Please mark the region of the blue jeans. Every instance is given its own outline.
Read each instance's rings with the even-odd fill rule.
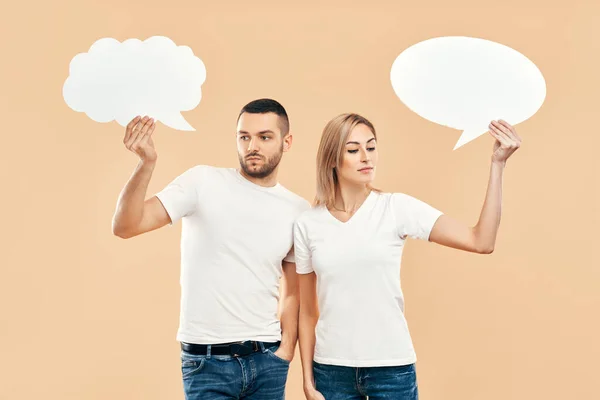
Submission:
[[[418,391],[415,364],[402,366],[358,368],[320,364],[313,361],[313,371],[317,390],[328,400],[365,400],[367,395],[370,400],[418,400]]]
[[[285,387],[290,363],[274,354],[278,347],[266,348],[262,344],[259,351],[246,356],[212,355],[194,355],[181,350],[181,365],[184,391],[186,400],[211,400],[234,399],[261,400],[281,400],[285,398]]]

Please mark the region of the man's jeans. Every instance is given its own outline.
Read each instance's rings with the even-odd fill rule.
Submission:
[[[285,398],[285,388],[289,367],[289,361],[277,357],[274,353],[279,347],[265,348],[261,342],[259,351],[246,356],[214,355],[195,355],[181,351],[181,366],[185,396],[186,400],[211,400],[234,399],[261,400],[281,400]]]

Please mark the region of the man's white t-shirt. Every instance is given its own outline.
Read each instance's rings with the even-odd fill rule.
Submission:
[[[156,195],[165,208],[173,223],[182,218],[181,251],[181,292],[180,319],[177,340],[190,343],[213,344],[249,340],[273,342],[281,340],[280,322],[278,318],[279,282],[282,275],[282,260],[294,263],[293,244],[293,224],[298,215],[311,206],[307,201],[278,184],[273,187],[262,187],[247,180],[235,169],[200,165],[191,168],[176,178]]]
[[[416,363],[416,356],[404,314],[404,301],[400,281],[401,258],[406,237],[428,240],[434,224],[442,213],[424,202],[402,193],[380,193],[372,191],[350,220],[344,223],[335,218],[323,205],[303,212],[295,223],[294,242],[297,273],[304,274],[315,272],[317,279],[317,291],[320,316],[316,328],[316,340],[314,361],[324,364],[354,367],[396,366]]]

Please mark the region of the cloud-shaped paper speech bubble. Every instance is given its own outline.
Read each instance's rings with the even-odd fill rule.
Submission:
[[[188,46],[177,46],[171,39],[161,36],[153,36],[142,42],[138,39],[128,39],[122,43],[112,38],[104,38],[95,42],[86,53],[77,54],[71,61],[69,70],[70,74],[63,86],[63,97],[68,106],[78,112],[84,112],[95,122],[108,122],[115,120],[122,126],[126,126],[132,118],[138,115],[148,115],[175,129],[191,131],[196,130],[181,116],[181,111],[187,111],[196,107],[201,99],[201,87],[206,78],[206,69],[204,64]]]
[[[526,57],[510,47],[483,39],[464,37],[440,37],[423,41],[408,48],[397,57],[391,68],[391,83],[396,94],[407,107],[422,117],[435,123],[464,131],[453,149],[458,148],[487,132],[489,124],[492,120],[503,119],[511,124],[515,125],[528,119],[538,111],[546,98],[546,86],[544,78],[539,69]]]

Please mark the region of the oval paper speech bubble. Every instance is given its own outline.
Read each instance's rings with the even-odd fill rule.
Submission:
[[[408,48],[397,57],[391,68],[391,83],[396,94],[407,107],[422,117],[435,123],[464,131],[453,149],[458,148],[487,132],[489,124],[492,120],[503,119],[513,125],[523,122],[535,114],[543,104],[546,94],[545,80],[539,69],[526,57],[512,48],[488,40],[466,37],[439,37],[420,42]]]
[[[105,38],[96,41],[87,52],[76,55],[70,63],[70,74],[63,86],[63,97],[68,106],[77,112],[84,112],[95,122],[109,122],[115,119],[121,126],[125,126],[137,115],[148,115],[175,129],[190,131],[195,130],[180,113],[195,108],[201,100],[201,87],[206,78],[206,69],[202,61],[186,46],[177,46],[171,39],[161,36],[154,36],[142,42],[138,39],[129,39],[121,43],[117,39]]]

